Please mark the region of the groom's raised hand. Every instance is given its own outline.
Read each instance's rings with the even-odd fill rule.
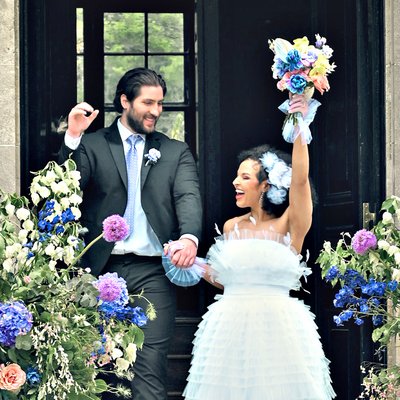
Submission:
[[[82,134],[90,125],[97,116],[100,110],[95,110],[91,105],[85,102],[82,102],[73,107],[68,116],[68,127],[67,132],[71,137],[76,138],[80,137]]]

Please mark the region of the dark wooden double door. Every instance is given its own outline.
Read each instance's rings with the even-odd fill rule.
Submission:
[[[267,39],[281,37],[289,40],[306,35],[311,40],[316,32],[326,37],[333,50],[337,69],[330,78],[331,91],[318,99],[322,104],[312,128],[314,140],[311,146],[311,173],[319,198],[314,214],[314,223],[305,245],[311,252],[309,263],[314,272],[305,287],[312,293],[299,294],[315,313],[326,354],[331,361],[332,380],[339,400],[355,399],[360,391],[360,361],[374,358],[368,329],[353,326],[335,327],[332,316],[337,312],[332,305],[333,292],[321,279],[318,267],[314,262],[325,240],[336,241],[341,231],[355,231],[361,227],[361,204],[368,201],[375,210],[384,195],[383,34],[383,3],[379,0],[319,0],[275,2],[262,0],[237,1],[233,0],[198,0],[193,6],[193,19],[196,23],[196,67],[191,78],[198,81],[196,98],[197,132],[190,131],[191,147],[198,160],[205,214],[204,231],[200,253],[205,254],[215,235],[214,224],[222,225],[224,220],[237,214],[231,182],[236,172],[236,155],[242,149],[267,142],[287,150],[280,135],[282,116],[276,108],[285,98],[277,89],[270,70],[273,55],[268,48]],[[75,102],[72,87],[76,87],[76,77],[67,72],[75,61],[76,43],[62,42],[63,33],[74,31],[74,9],[69,1],[21,0],[21,133],[22,191],[26,192],[30,179],[29,171],[42,167],[56,150],[61,138],[54,134],[52,124],[68,111]],[[175,335],[169,358],[170,363],[168,388],[171,400],[181,398],[190,360],[191,343],[197,324],[217,291],[204,282],[193,288],[178,288],[178,313]],[[147,1],[154,11],[164,1]],[[127,0],[116,1],[122,10]],[[97,67],[88,65],[87,71]]]

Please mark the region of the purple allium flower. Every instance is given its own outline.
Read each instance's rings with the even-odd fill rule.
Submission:
[[[124,218],[117,214],[107,217],[103,222],[103,238],[108,242],[114,242],[118,241],[123,240],[128,236],[129,232],[129,227]]]
[[[120,306],[122,306],[128,303],[128,294],[126,282],[123,278],[119,277],[117,273],[106,273],[106,274],[99,276],[98,280],[92,284],[99,290],[99,298],[104,302],[111,303]]]
[[[362,255],[366,253],[369,249],[374,248],[376,247],[377,243],[377,239],[375,235],[371,232],[365,229],[363,229],[356,232],[353,237],[352,240],[351,244],[354,251],[358,254]]]
[[[16,301],[12,303],[0,303],[0,344],[11,347],[15,345],[17,336],[27,334],[31,330],[33,319],[32,314],[28,310],[22,301]]]

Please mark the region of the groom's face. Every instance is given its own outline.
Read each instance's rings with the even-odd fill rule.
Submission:
[[[124,94],[121,97],[121,103],[124,109],[122,114],[121,119],[124,124],[136,133],[145,134],[151,133],[155,130],[156,124],[162,112],[163,92],[161,86],[142,86],[138,97],[136,97],[133,101],[129,102]]]

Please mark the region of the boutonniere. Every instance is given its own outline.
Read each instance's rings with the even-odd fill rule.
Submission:
[[[160,151],[154,148],[151,148],[148,153],[143,156],[148,159],[145,165],[146,166],[149,164],[153,165],[157,163],[158,159],[162,158],[161,157],[161,155]]]

